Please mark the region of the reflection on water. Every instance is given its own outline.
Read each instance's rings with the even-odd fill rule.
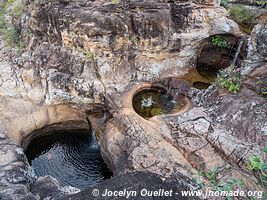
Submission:
[[[94,148],[98,145],[93,135],[87,130],[75,130],[71,131],[55,131],[43,136],[33,139],[26,151],[27,157],[35,172],[39,176],[50,175],[56,178],[63,186],[70,185],[82,189],[84,189],[96,184],[112,176],[112,172],[107,167],[100,154],[99,148]]]
[[[180,96],[175,99],[175,101],[174,102],[167,93],[162,91],[163,90],[151,89],[144,89],[144,90],[136,94],[133,99],[133,107],[134,109],[138,114],[146,119],[150,118],[157,115],[174,113],[180,111],[184,106],[186,102],[185,101],[184,96]]]

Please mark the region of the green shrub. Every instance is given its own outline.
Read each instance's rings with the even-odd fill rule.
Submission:
[[[248,170],[253,171],[258,179],[259,184],[264,188],[265,187],[267,187],[267,163],[258,156],[253,155],[253,156],[250,157],[249,160],[247,167]],[[267,154],[267,147],[266,147],[262,150],[263,154]]]
[[[198,172],[198,175],[203,177],[204,178],[208,181],[208,185],[211,189],[213,191],[225,191],[229,192],[232,191],[237,188],[243,188],[244,186],[244,184],[242,180],[233,178],[228,178],[224,180],[222,180],[222,176],[219,175],[221,174],[225,174],[231,169],[231,165],[227,165],[221,169],[215,168],[212,169],[206,172]],[[233,200],[233,198],[229,196],[225,196],[225,199],[229,200]],[[197,183],[203,186],[203,184],[201,181],[197,181]]]
[[[230,0],[221,0],[220,3],[220,5],[226,8],[227,8],[229,1]]]
[[[231,7],[230,8],[229,12],[230,14],[234,19],[235,20],[239,23],[248,24],[252,24],[252,22],[254,18],[254,16],[253,12],[249,10],[249,9],[244,6],[240,5],[235,5]]]
[[[267,1],[263,0],[256,0],[255,4],[257,5],[255,6],[261,7],[265,7],[267,5]]]
[[[241,86],[241,77],[239,73],[235,70],[233,66],[223,70],[222,70],[219,72],[215,81],[216,85],[220,87],[220,88],[224,88],[228,90],[229,92],[236,93],[240,90]]]
[[[10,14],[13,18],[20,18],[22,16],[22,12],[23,10],[21,5],[20,4],[16,4],[16,6],[15,4]]]
[[[267,98],[267,88],[265,87],[261,87],[260,90],[260,95],[265,98]]]
[[[20,19],[22,15],[22,5],[21,5],[13,0],[8,0],[3,2],[0,6],[0,34],[1,34],[6,45],[13,47],[21,48],[23,45],[21,40],[20,29]],[[12,24],[6,21],[6,16],[9,15],[12,19]],[[8,10],[9,6],[13,6],[10,8],[12,8],[8,14],[7,12],[7,8]]]
[[[222,36],[216,35],[217,36],[213,36],[211,39],[212,44],[215,46],[217,46],[223,48],[229,48],[229,44]]]

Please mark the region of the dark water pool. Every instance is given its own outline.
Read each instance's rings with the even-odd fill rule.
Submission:
[[[101,156],[98,144],[91,132],[87,130],[74,130],[72,131],[55,131],[40,137],[33,139],[25,152],[30,163],[34,169],[35,173],[39,176],[50,175],[56,178],[63,186],[70,185],[77,188],[84,189],[96,184],[112,176],[112,172],[108,169]]]

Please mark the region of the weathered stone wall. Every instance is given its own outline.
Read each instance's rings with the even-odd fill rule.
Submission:
[[[267,22],[262,22],[264,23],[257,24],[254,28],[252,32],[252,34],[249,40],[248,49],[248,53],[245,64],[244,68],[242,70],[242,74],[244,75],[248,75],[254,71],[257,67],[264,65],[267,61]]]

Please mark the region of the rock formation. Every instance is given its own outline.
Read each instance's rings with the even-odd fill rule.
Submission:
[[[67,0],[46,1],[40,0],[32,1],[22,0],[23,10],[19,23],[21,30],[21,39],[26,46],[19,52],[9,48],[1,36],[0,43],[0,131],[0,165],[1,187],[0,196],[4,199],[31,199],[60,198],[66,194],[77,193],[79,189],[62,187],[51,177],[39,177],[37,181],[22,151],[16,145],[25,148],[33,136],[49,129],[90,128],[96,126],[88,114],[94,107],[109,113],[109,117],[99,132],[99,141],[102,157],[114,173],[114,180],[103,182],[99,187],[103,188],[117,181],[129,181],[128,175],[123,179],[123,174],[136,171],[138,177],[135,182],[142,181],[142,171],[161,182],[158,177],[172,177],[180,183],[176,187],[181,191],[180,184],[188,189],[193,189],[194,184],[192,179],[203,179],[196,171],[207,171],[217,168],[222,169],[228,164],[230,169],[222,180],[234,177],[245,182],[245,189],[258,190],[257,181],[246,168],[250,155],[261,155],[261,150],[266,144],[267,138],[266,109],[266,98],[259,95],[266,82],[266,50],[267,40],[266,21],[256,25],[249,38],[247,52],[241,71],[244,77],[243,83],[240,93],[230,95],[227,91],[211,86],[205,90],[198,90],[187,86],[183,93],[189,97],[191,102],[182,113],[156,116],[147,120],[138,115],[132,107],[132,99],[134,94],[144,88],[148,88],[153,84],[159,84],[167,88],[171,86],[165,83],[173,77],[172,89],[182,91],[176,78],[187,76],[196,66],[203,43],[215,35],[226,35],[238,39],[242,35],[237,24],[229,18],[226,10],[213,0],[174,1],[160,0],[122,0],[117,3],[104,0],[93,1],[81,0],[77,1]],[[88,189],[72,199],[81,199],[86,194],[90,193]],[[256,83],[258,79],[264,82],[260,85]],[[203,180],[204,186],[208,186],[207,180]]]

